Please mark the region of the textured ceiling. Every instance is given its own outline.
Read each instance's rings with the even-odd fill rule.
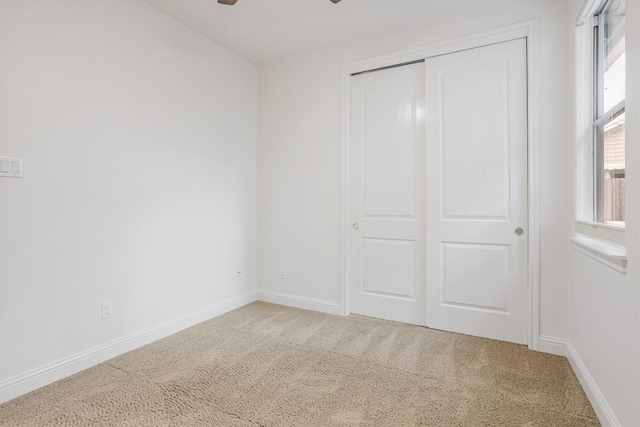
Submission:
[[[344,43],[382,33],[445,19],[460,13],[472,13],[504,3],[504,0],[343,0],[336,5],[327,0],[239,0],[235,6],[219,5],[216,0],[145,0],[150,4],[252,63],[260,65],[307,52]]]

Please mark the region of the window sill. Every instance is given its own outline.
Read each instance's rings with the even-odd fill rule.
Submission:
[[[623,274],[626,274],[627,258],[625,247],[616,243],[580,234],[569,237],[574,249],[595,260]]]
[[[624,247],[625,241],[625,228],[608,224],[588,222],[587,221],[575,220],[575,231],[576,235],[584,236],[588,238],[592,238],[598,241],[609,242],[610,240],[612,244]]]

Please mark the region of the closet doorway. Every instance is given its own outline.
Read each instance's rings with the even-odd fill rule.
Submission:
[[[359,314],[518,343],[528,343],[528,267],[527,54],[526,37],[434,56],[412,63],[351,75],[350,122],[349,230],[350,312]]]

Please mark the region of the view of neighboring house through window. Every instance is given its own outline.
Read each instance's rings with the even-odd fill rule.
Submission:
[[[595,19],[594,36],[594,66],[594,104],[594,146],[595,162],[594,221],[621,227],[625,226],[625,50],[625,0],[609,0]]]

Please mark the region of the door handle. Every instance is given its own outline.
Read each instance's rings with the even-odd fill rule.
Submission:
[[[359,228],[359,224],[357,223],[353,223],[352,227],[353,227],[354,230],[358,230]]]
[[[516,228],[515,231],[514,231],[517,236],[521,236],[524,232],[524,230],[523,229],[519,227],[520,228]]]

